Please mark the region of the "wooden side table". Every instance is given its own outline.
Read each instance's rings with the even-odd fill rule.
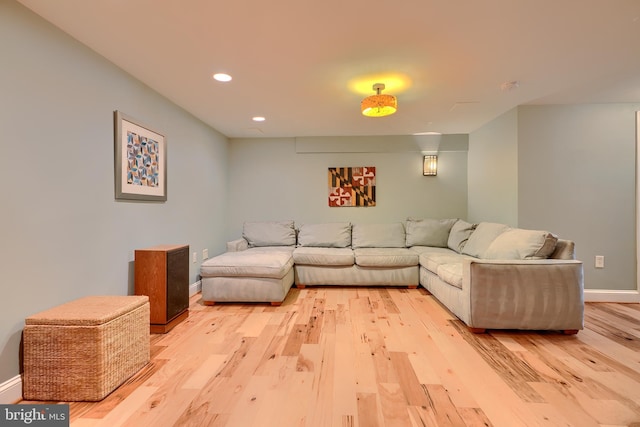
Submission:
[[[148,295],[150,304],[150,333],[166,333],[188,317],[189,293],[189,245],[159,245],[153,247],[135,250],[134,279],[135,295]]]

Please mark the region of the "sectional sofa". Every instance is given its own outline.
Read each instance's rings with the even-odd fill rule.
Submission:
[[[300,288],[317,285],[342,286],[400,286],[414,288],[420,284],[476,333],[491,329],[556,330],[572,334],[583,328],[583,264],[576,260],[573,241],[560,239],[546,231],[526,230],[488,222],[473,224],[457,219],[408,219],[405,223],[369,224],[352,223],[296,224],[292,221],[248,222],[244,224],[242,238],[227,243],[227,252],[204,262],[201,267],[202,297],[205,304],[220,302],[269,302],[277,306],[283,301],[293,284]]]

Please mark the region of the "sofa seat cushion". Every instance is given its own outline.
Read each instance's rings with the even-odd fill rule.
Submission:
[[[295,264],[304,265],[338,266],[349,266],[354,264],[354,254],[352,248],[336,248],[314,247],[298,247],[293,252],[293,259]]]
[[[463,266],[462,262],[455,262],[453,263],[440,264],[437,268],[437,274],[440,278],[440,279],[449,284],[460,289],[462,289],[463,274],[462,271]]]
[[[427,246],[412,246],[410,249],[415,252],[419,254],[419,255],[432,253],[439,254],[457,255],[458,253],[448,248],[433,247]]]
[[[406,248],[359,248],[354,249],[355,259],[355,263],[360,266],[367,267],[398,267],[417,266],[419,262],[419,256],[416,252]]]
[[[266,277],[279,279],[283,277],[290,271],[293,266],[293,259],[291,253],[286,251],[264,250],[255,251],[251,250],[236,252],[227,252],[209,259],[204,262],[201,266],[200,271],[201,276],[206,277]]]
[[[461,262],[464,258],[468,258],[468,256],[460,255],[459,254],[443,253],[428,252],[420,254],[419,262],[421,266],[437,274],[438,268],[440,265],[447,264],[452,264]]]

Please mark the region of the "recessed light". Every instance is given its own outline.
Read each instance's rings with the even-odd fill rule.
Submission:
[[[501,84],[501,90],[507,92],[513,91],[517,89],[520,85],[519,81],[513,80],[515,81],[508,81]]]
[[[252,118],[253,121],[258,122],[262,122],[266,120],[266,118],[261,116],[256,116]]]
[[[213,77],[216,81],[223,82],[228,82],[232,80],[232,78],[230,75],[223,73],[217,73],[213,75]]]
[[[422,132],[414,133],[413,135],[419,136],[422,135],[442,135],[442,133],[438,132],[430,131],[426,131],[428,132]]]

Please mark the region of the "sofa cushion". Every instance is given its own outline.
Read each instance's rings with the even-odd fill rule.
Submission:
[[[452,226],[456,223],[457,219],[415,219],[409,218],[406,223],[406,247],[418,246],[447,247],[447,243]]]
[[[452,249],[446,248],[433,247],[421,246],[412,246],[410,249],[420,255],[424,253],[440,253],[444,254],[457,255],[457,252],[450,250]]]
[[[438,253],[422,253],[419,258],[419,262],[421,266],[432,272],[437,274],[437,270],[440,265],[447,264],[459,263],[463,259],[469,257],[465,255],[454,254]]]
[[[351,246],[351,224],[348,222],[343,222],[339,223],[307,224],[300,225],[298,235],[298,243],[300,246],[323,247],[330,247],[343,248]]]
[[[477,224],[472,224],[460,219],[455,222],[450,231],[447,243],[447,247],[461,254],[470,236],[475,229]]]
[[[354,254],[352,248],[334,248],[312,247],[297,247],[293,252],[293,259],[295,264],[306,265],[335,266],[349,266],[354,264]]]
[[[353,250],[355,257],[355,263],[360,266],[367,267],[394,267],[417,266],[419,262],[419,255],[415,252],[407,248],[358,248]]]
[[[484,254],[484,258],[493,259],[545,259],[549,257],[554,250],[558,238],[551,233],[545,231],[516,229],[509,229],[498,236],[489,246]]]
[[[442,264],[438,266],[437,273],[440,279],[447,283],[460,289],[462,289],[463,274],[462,273],[462,265],[461,261],[456,263]]]
[[[293,260],[290,252],[282,251],[257,251],[248,250],[237,252],[227,252],[209,259],[203,262],[200,269],[201,277],[266,277],[279,279],[283,277],[290,271],[293,266]]]
[[[393,247],[398,248],[404,248],[406,244],[405,230],[403,223],[389,223],[385,224],[354,224],[352,228],[352,248],[379,248],[384,247],[389,248]]]
[[[296,244],[296,236],[293,221],[266,221],[264,222],[245,222],[243,228],[243,236],[247,241],[250,247],[271,246],[291,246]]]
[[[504,224],[485,222],[481,222],[470,235],[468,240],[463,249],[462,253],[478,258],[483,258],[485,252],[496,237],[510,228]]]

